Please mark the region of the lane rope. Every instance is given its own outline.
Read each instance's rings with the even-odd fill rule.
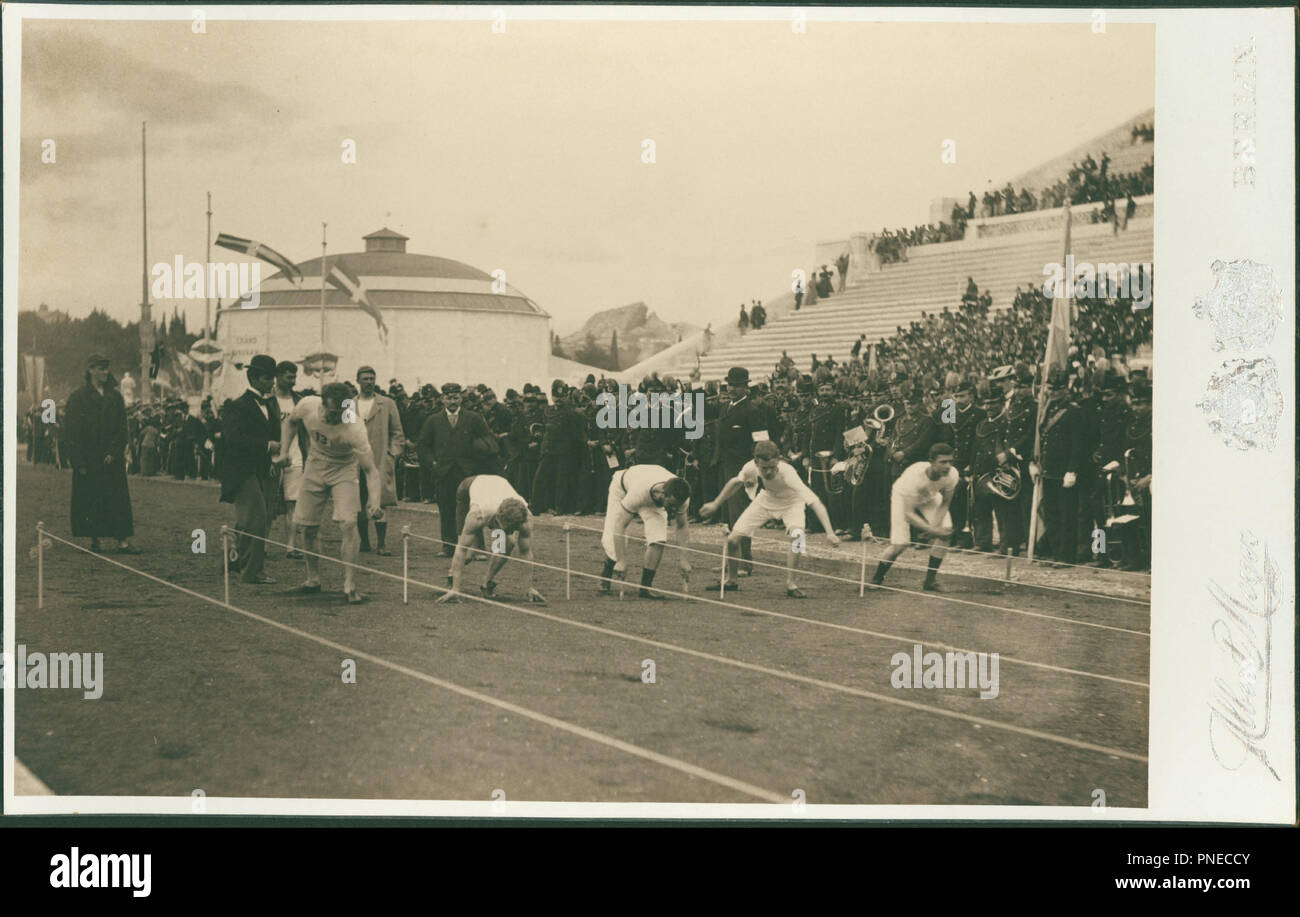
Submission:
[[[99,559],[196,598],[315,643],[474,700],[635,756],[768,802],[784,805],[790,802],[789,798],[755,785],[709,770],[679,759],[480,692],[313,634],[186,588],[92,551],[46,531],[49,537]]]
[[[618,638],[645,644],[743,669],[821,688],[839,693],[877,701],[990,728],[1014,733],[1037,739],[1119,758],[1147,763],[1147,757],[1127,750],[1101,745],[956,711],[935,707],[925,704],[798,674],[788,672],[647,638],[641,637],[527,608],[512,605],[483,597],[460,593],[464,597],[487,605],[552,621]],[[507,709],[514,709],[524,715],[542,722],[552,721],[555,726],[580,735],[579,730],[584,730],[593,737],[598,736],[613,747],[627,746],[624,750],[655,760],[673,761],[677,760],[622,741],[510,703],[434,677],[366,653],[342,645],[188,589],[89,550],[46,531],[49,536],[82,552],[192,596],[322,644],[357,656],[467,696]],[[248,536],[282,548],[288,545],[226,526],[225,531]],[[402,577],[372,568],[361,568],[378,575],[399,581]],[[440,592],[449,592],[445,588],[411,579],[411,583]],[[772,793],[775,800],[785,804],[786,798]],[[1114,677],[1091,675],[1113,681],[1126,681]],[[752,788],[765,795],[770,792],[757,787]],[[577,573],[599,579],[604,579],[598,575]],[[723,775],[714,775],[724,780],[734,780]],[[696,767],[685,762],[678,762],[688,767]],[[329,560],[334,560],[319,554],[314,555]],[[1000,655],[1000,660],[1014,661]],[[428,538],[431,542],[441,540]]]

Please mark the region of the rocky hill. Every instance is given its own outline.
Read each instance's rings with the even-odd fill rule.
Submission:
[[[701,329],[688,323],[669,323],[658,318],[642,301],[628,305],[607,309],[592,315],[577,332],[559,338],[565,353],[572,358],[585,347],[589,336],[597,347],[608,350],[613,334],[617,331],[620,367],[630,366],[676,343],[683,337],[699,332]]]

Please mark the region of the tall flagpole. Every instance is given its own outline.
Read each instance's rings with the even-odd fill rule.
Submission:
[[[322,221],[322,244],[321,277],[320,333],[321,343],[320,351],[323,355],[327,351],[326,340],[326,314],[325,310],[326,300],[326,236],[327,224]]]
[[[207,224],[205,268],[207,275],[205,286],[205,322],[203,336],[204,341],[210,340],[211,330],[211,295],[210,283],[212,272],[210,267],[211,261],[211,219],[212,215],[211,204],[211,194],[210,190],[207,194],[207,208],[206,212]],[[205,363],[203,370],[203,390],[205,397],[211,395],[212,372],[210,364]]]
[[[141,315],[139,330],[141,356],[141,378],[140,382],[141,400],[147,403],[152,401],[152,386],[149,376],[149,370],[153,346],[153,332],[149,296],[149,277],[147,247],[147,217],[146,122],[142,121],[141,131],[142,149],[142,292]]]
[[[1048,377],[1055,364],[1063,364],[1067,352],[1070,323],[1070,301],[1074,291],[1075,278],[1071,252],[1071,234],[1072,212],[1071,203],[1067,200],[1065,206],[1065,222],[1061,286],[1054,291],[1049,318],[1049,326],[1038,396],[1032,462],[1038,469],[1038,475],[1034,478],[1028,539],[1028,560],[1032,564],[1034,560],[1038,530],[1038,513],[1042,496],[1041,428],[1045,415]]]

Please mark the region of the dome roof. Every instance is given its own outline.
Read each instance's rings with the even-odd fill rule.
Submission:
[[[357,275],[447,278],[492,281],[492,277],[483,271],[458,261],[429,255],[390,251],[366,251],[327,256],[330,265],[339,265],[345,270]],[[311,277],[319,278],[321,274],[321,259],[317,257],[298,264],[306,285]],[[276,272],[268,281],[283,278],[283,272]]]
[[[327,262],[359,279],[368,299],[380,309],[397,308],[445,309],[467,311],[505,311],[529,314],[547,315],[540,307],[521,292],[497,280],[490,274],[462,262],[442,257],[405,252],[407,237],[385,227],[364,237],[366,251],[327,255]],[[319,307],[321,300],[321,258],[317,257],[297,265],[303,277],[297,286],[279,270],[262,282],[260,307]],[[345,291],[329,284],[325,296],[326,306],[358,308]],[[230,307],[238,308],[238,302],[231,302]]]

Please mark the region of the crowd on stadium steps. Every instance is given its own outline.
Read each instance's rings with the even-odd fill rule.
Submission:
[[[1094,223],[1112,223],[1116,232],[1125,228],[1137,209],[1134,197],[1154,193],[1154,171],[1152,163],[1145,164],[1138,172],[1115,174],[1109,172],[1110,156],[1104,152],[1099,162],[1088,154],[1082,163],[1073,162],[1065,178],[1035,193],[1027,188],[1016,189],[1009,181],[1001,190],[988,189],[979,200],[971,190],[966,206],[954,205],[949,221],[892,230],[884,228],[868,242],[868,247],[884,264],[906,261],[908,248],[921,245],[962,240],[969,220],[1058,208],[1069,204],[1103,203],[1103,207],[1091,213],[1090,221]],[[1116,201],[1123,198],[1123,211],[1117,209]]]
[[[469,474],[502,474],[537,513],[604,513],[611,476],[632,464],[660,464],[685,478],[694,490],[693,508],[713,498],[750,456],[756,436],[771,438],[829,507],[834,527],[854,538],[866,523],[879,538],[889,534],[889,490],[893,479],[940,441],[955,446],[964,488],[952,504],[958,544],[1015,552],[1025,548],[1037,394],[1043,384],[1032,368],[1044,352],[1051,303],[1036,287],[1019,293],[1010,309],[993,313],[973,282],[960,308],[926,316],[864,354],[865,338],[860,338],[849,361],[816,360],[806,374],[785,354],[767,381],[751,384],[747,369],[734,367],[724,383],[691,381],[653,374],[634,386],[639,393],[703,394],[704,422],[700,438],[688,439],[683,428],[607,429],[597,421],[598,394],[620,390],[617,381],[593,375],[576,387],[555,379],[548,391],[533,383],[498,395],[485,385],[427,384],[409,393],[397,379],[368,392],[348,382],[354,396],[376,406],[365,416],[382,418],[383,431],[372,437],[375,456],[386,455],[385,505],[399,501],[437,503],[446,517],[458,483]],[[1115,516],[1132,516],[1121,541],[1123,565],[1141,569],[1149,560],[1151,380],[1143,370],[1129,370],[1124,355],[1151,339],[1150,311],[1134,312],[1126,301],[1078,300],[1070,369],[1046,380],[1051,396],[1041,445],[1044,510],[1050,544],[1039,548],[1063,564],[1086,558],[1094,531]],[[231,400],[213,410],[210,400],[191,418],[179,402],[122,409],[120,437],[113,436],[124,494],[127,473],[222,477],[222,438],[230,422]],[[77,466],[85,447],[61,441],[60,429],[81,429],[70,398],[65,425],[43,423],[39,411],[26,417],[30,459]],[[1012,501],[973,486],[981,475],[1013,468],[1026,484]],[[279,363],[274,395],[288,409],[310,390],[297,387],[297,366]],[[872,455],[861,478],[846,486],[846,471],[865,449]],[[452,452],[443,447],[453,414],[462,426]],[[1119,513],[1116,502],[1125,491],[1133,496],[1130,512]],[[844,433],[856,429],[865,437],[860,444],[847,444]],[[1093,559],[1105,566],[1117,554],[1114,549]]]
[[[926,314],[906,327],[898,326],[895,336],[879,344],[878,357],[906,364],[914,373],[936,377],[946,371],[973,372],[981,370],[987,354],[999,354],[1001,361],[1033,363],[1040,360],[1045,348],[1052,301],[1032,281],[1027,288],[1018,288],[1010,308],[991,312],[991,298],[970,280],[960,308]],[[1084,298],[1073,300],[1071,339],[1077,352],[1072,369],[1076,374],[1087,372],[1086,355],[1127,354],[1152,338],[1152,309],[1134,309],[1128,299]]]

